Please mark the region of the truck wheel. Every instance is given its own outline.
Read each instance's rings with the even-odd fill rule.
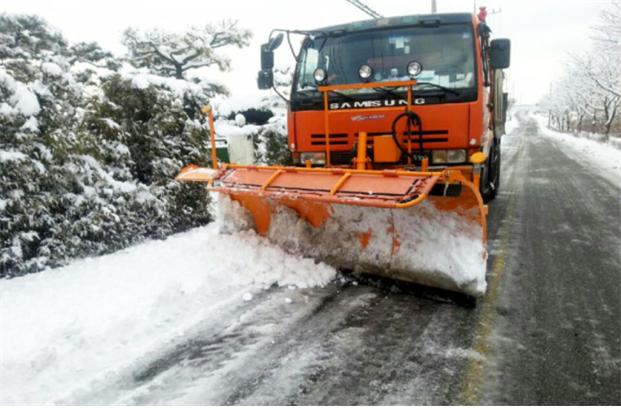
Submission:
[[[485,203],[495,199],[500,185],[500,174],[501,158],[500,145],[499,141],[495,141],[490,151],[490,155],[484,169],[484,174],[481,183],[481,193]]]

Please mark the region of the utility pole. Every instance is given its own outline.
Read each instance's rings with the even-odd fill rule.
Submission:
[[[345,0],[347,1],[373,18],[377,19],[382,18],[383,18],[383,16],[363,3],[362,1],[358,0]]]
[[[431,0],[431,13],[433,14],[437,13],[437,1],[435,0]]]

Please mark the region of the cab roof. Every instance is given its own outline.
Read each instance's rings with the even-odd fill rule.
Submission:
[[[322,32],[337,32],[342,31],[353,32],[379,28],[424,25],[450,24],[463,23],[472,24],[473,15],[470,13],[441,13],[439,14],[429,14],[402,16],[373,19],[359,21],[338,25],[321,28],[313,31]]]

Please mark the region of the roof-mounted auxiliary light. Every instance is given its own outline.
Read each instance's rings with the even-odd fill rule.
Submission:
[[[364,64],[359,67],[358,72],[360,78],[363,82],[367,82],[370,81],[373,75],[373,69],[369,66],[370,65]]]

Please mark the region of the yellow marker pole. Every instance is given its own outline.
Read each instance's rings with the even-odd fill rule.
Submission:
[[[330,167],[331,163],[330,141],[329,112],[329,100],[328,91],[324,91],[324,120],[326,151],[326,167]]]
[[[358,139],[357,153],[356,164],[356,170],[365,170],[366,168],[367,156],[366,158],[367,150],[367,132],[359,132]]]
[[[477,152],[471,156],[471,163],[473,163],[473,182],[477,188],[480,184],[480,181],[482,164],[487,160],[487,156],[482,152]]]
[[[421,165],[421,171],[423,172],[427,172],[428,170],[429,163],[429,159],[426,157],[425,156],[422,160]]]
[[[408,86],[407,101],[407,108],[408,112],[412,112],[412,98],[413,100],[412,91],[412,86]],[[412,165],[412,146],[411,135],[408,135],[408,165]],[[409,117],[407,118],[408,124],[408,128],[410,119]]]
[[[211,106],[207,105],[202,108],[202,112],[206,115],[208,115],[209,120],[210,134],[211,152],[212,160],[212,168],[219,168],[217,160],[216,144],[215,131],[213,113]]]

